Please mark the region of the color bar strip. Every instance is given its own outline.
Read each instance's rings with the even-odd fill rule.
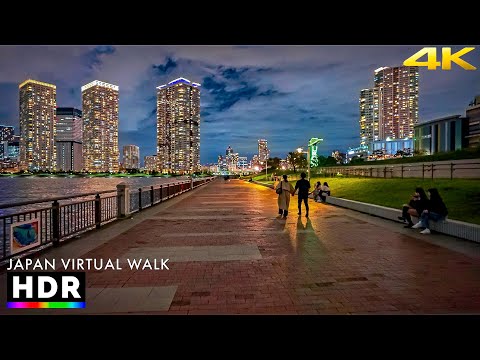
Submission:
[[[77,308],[85,308],[85,302],[7,302],[7,308],[19,308],[52,309],[57,309],[64,308],[68,309]]]

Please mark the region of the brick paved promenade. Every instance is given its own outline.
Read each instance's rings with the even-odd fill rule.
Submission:
[[[237,180],[226,182],[220,179],[210,184],[102,229],[48,252],[45,256],[59,258],[73,257],[114,259],[169,258],[169,271],[130,271],[125,265],[121,271],[87,271],[87,309],[55,310],[55,313],[85,313],[212,314],[392,314],[480,313],[480,245],[437,234],[424,237],[414,230],[406,229],[400,224],[332,206],[310,202],[310,218],[297,217],[296,196],[292,199],[288,220],[277,219],[276,194],[271,189]],[[6,313],[47,313],[52,310],[19,310]]]

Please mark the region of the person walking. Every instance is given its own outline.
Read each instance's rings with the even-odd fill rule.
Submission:
[[[301,179],[297,181],[297,182],[295,186],[295,192],[298,188],[298,215],[301,215],[301,205],[302,201],[304,202],[306,211],[306,215],[305,215],[308,219],[309,209],[308,200],[309,190],[311,186],[309,181],[307,180],[306,179],[306,175],[303,171],[301,174]]]
[[[447,208],[436,188],[429,188],[428,191],[429,198],[426,209],[422,211],[421,217],[419,222],[412,227],[413,229],[424,227],[425,229],[419,233],[423,234],[430,234],[431,232],[429,226],[429,220],[438,221],[445,219],[448,214]]]
[[[290,195],[294,193],[294,189],[292,185],[288,182],[287,175],[283,175],[283,179],[276,185],[275,190],[278,195],[278,199],[279,215],[286,219],[288,215],[288,210],[290,202]]]

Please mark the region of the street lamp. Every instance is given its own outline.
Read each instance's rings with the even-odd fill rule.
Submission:
[[[268,181],[268,161],[266,157],[265,161],[265,165],[266,177],[265,181]]]
[[[311,138],[308,143],[307,151],[305,152],[303,151],[302,147],[297,148],[297,152],[299,153],[306,153],[307,155],[308,175],[308,181],[310,181],[311,175],[310,164],[311,158],[310,160],[312,148],[318,143],[322,141],[323,141],[323,139],[317,138]]]
[[[310,153],[307,148],[307,151],[303,151],[303,149],[304,148],[300,147],[298,149],[297,147],[297,152],[301,154],[307,154],[307,158],[308,174],[308,179],[310,182]]]

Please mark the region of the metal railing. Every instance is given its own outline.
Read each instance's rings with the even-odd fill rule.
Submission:
[[[441,178],[445,179],[464,178],[480,178],[480,162],[465,162],[457,163],[451,162],[449,163],[425,163],[400,165],[374,166],[362,165],[358,166],[324,167],[315,169],[315,171],[312,175],[319,175],[332,177],[341,174],[345,176],[360,177],[393,178],[407,178],[437,179]]]
[[[49,245],[57,246],[63,241],[90,230],[99,228],[103,225],[155,205],[212,181],[216,178],[211,177],[190,181],[182,181],[153,186],[144,187],[132,190],[125,184],[118,185],[116,190],[103,191],[69,196],[12,203],[0,204],[0,209],[7,209],[9,213],[0,216],[0,263],[13,256],[17,256],[27,252],[41,250]],[[29,245],[21,245],[13,234],[16,223],[36,221],[34,241]],[[20,206],[22,210],[14,210]],[[24,210],[25,206],[31,209]]]
[[[131,213],[140,211],[146,208],[179,195],[191,189],[191,183],[189,182],[183,182],[163,184],[158,187],[151,186],[149,187],[142,187],[132,191],[130,191],[130,211]],[[203,180],[194,181],[194,187],[198,187]]]

